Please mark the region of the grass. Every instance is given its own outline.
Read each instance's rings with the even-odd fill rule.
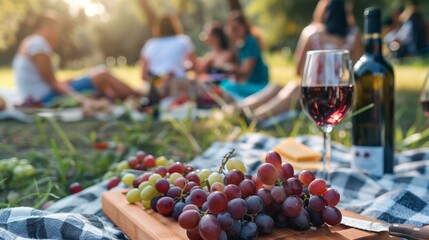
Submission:
[[[395,87],[398,92],[405,91],[420,91],[425,76],[427,72],[427,69],[425,65],[417,64],[410,64],[404,65],[394,64],[396,77]],[[272,83],[284,84],[291,80],[297,80],[298,78],[295,73],[296,71],[293,63],[287,56],[283,56],[279,54],[274,54],[266,57],[268,65],[270,66],[270,74]],[[123,66],[110,69],[117,77],[133,87],[137,87],[141,84],[140,70],[139,66]],[[13,73],[10,68],[0,68],[0,88],[11,88],[15,87]],[[62,70],[58,71],[58,78],[61,80],[76,77],[85,73],[85,70],[79,69],[81,70]]]
[[[236,116],[221,116],[203,120],[169,121],[161,123],[148,120],[142,123],[136,123],[125,119],[118,121],[105,123],[89,119],[78,123],[63,123],[52,121],[39,121],[35,124],[24,124],[11,121],[0,122],[0,159],[15,157],[22,159],[21,163],[30,163],[36,170],[34,175],[19,174],[15,165],[20,165],[14,160],[0,160],[0,207],[21,206],[33,206],[39,208],[46,202],[67,196],[69,184],[76,181],[88,186],[100,181],[106,176],[119,174],[116,168],[117,164],[138,150],[145,150],[157,156],[163,155],[186,162],[206,149],[215,141],[232,140],[243,133],[256,131],[252,126],[248,127]],[[397,146],[398,150],[429,146],[429,120],[423,117],[419,103],[419,96],[426,72],[423,64],[395,65],[396,83],[396,100]],[[294,136],[302,134],[321,134],[314,124],[309,121],[304,114],[297,118],[275,126],[271,129],[260,131],[277,137]],[[270,68],[272,81],[279,84],[295,79],[293,64],[280,55],[274,55],[267,58]],[[134,87],[138,87],[140,83],[140,67],[113,67],[112,72],[121,79]],[[346,145],[350,145],[350,122],[344,122],[333,131],[333,139]],[[13,75],[10,69],[0,69],[0,88],[14,88]],[[63,79],[83,74],[85,70],[61,70],[58,78]],[[92,148],[96,140],[109,143],[110,149],[100,151]],[[2,170],[2,163],[9,163],[13,168]]]

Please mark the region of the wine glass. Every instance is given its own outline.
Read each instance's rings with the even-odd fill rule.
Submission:
[[[426,117],[429,117],[429,71],[428,71],[425,78],[424,82],[423,87],[420,98],[420,104],[421,102],[423,112]]]
[[[330,183],[331,138],[330,134],[336,124],[342,121],[352,108],[353,100],[353,88],[354,82],[352,65],[349,51],[345,50],[316,50],[307,52],[301,84],[301,104],[305,113],[318,125],[323,132],[324,136],[323,171],[326,182]]]

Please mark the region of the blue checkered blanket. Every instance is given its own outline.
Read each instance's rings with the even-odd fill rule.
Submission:
[[[350,210],[377,219],[391,223],[403,223],[421,226],[429,224],[429,149],[420,149],[407,151],[396,154],[395,159],[395,175],[386,175],[380,179],[374,179],[360,172],[349,169],[351,156],[348,148],[334,142],[332,152],[332,164],[331,185],[339,191],[341,195],[340,208]],[[125,235],[113,226],[103,213],[101,207],[101,193],[106,190],[106,182],[102,182],[81,192],[58,201],[44,212],[27,208],[16,208],[0,210],[0,239],[52,238],[56,239],[69,238],[67,234],[73,234],[73,239],[87,239],[93,237],[99,239],[127,239]],[[254,173],[260,163],[261,156],[283,140],[260,134],[247,134],[233,142],[215,142],[204,153],[192,160],[190,164],[198,168],[210,168],[217,169],[223,156],[233,148],[235,149],[234,155],[244,161],[251,173]],[[317,151],[322,151],[323,139],[315,136],[300,136],[295,139]]]

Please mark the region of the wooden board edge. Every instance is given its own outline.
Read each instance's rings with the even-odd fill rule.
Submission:
[[[169,239],[173,240],[179,239],[183,239],[170,229],[164,227],[160,228],[158,219],[148,214],[145,215],[145,219],[140,219],[140,215],[143,210],[141,204],[129,204],[126,200],[124,195],[124,189],[119,191],[104,192],[102,195],[102,209],[106,216],[117,226],[131,239],[149,239],[160,240]],[[120,214],[125,214],[127,219],[133,222],[138,227],[133,227],[133,224],[125,222],[125,219],[119,218]],[[159,217],[166,218],[160,215]]]
[[[181,229],[178,225],[168,229],[167,224],[173,223],[173,220],[165,217],[157,213],[153,215],[151,211],[145,211],[140,204],[129,204],[126,200],[124,194],[127,190],[118,190],[114,191],[104,192],[102,195],[102,208],[105,215],[131,239],[183,239],[187,239],[185,229]],[[398,238],[391,237],[386,233],[373,233],[353,228],[348,228],[343,225],[337,225],[324,230],[329,232],[337,239],[390,239],[400,239]],[[346,210],[341,210],[342,214],[345,216],[378,222],[380,221]],[[289,236],[295,239],[303,239],[299,237],[300,233],[301,232],[291,229],[292,232],[297,232]],[[117,217],[126,214],[125,219],[133,222],[137,227],[132,228],[133,224],[125,222],[124,218]],[[271,239],[270,236],[260,236],[264,239]],[[181,230],[180,234],[177,234],[177,226]],[[143,222],[140,215],[144,214],[144,220]]]

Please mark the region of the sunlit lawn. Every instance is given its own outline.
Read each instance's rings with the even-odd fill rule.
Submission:
[[[410,64],[406,65],[394,64],[395,73],[396,103],[396,117],[399,121],[398,125],[403,131],[407,131],[409,127],[417,122],[426,122],[422,116],[418,100],[425,76],[428,69],[424,67],[424,64]],[[266,57],[270,70],[271,82],[279,84],[284,84],[289,81],[297,79],[293,62],[289,58],[278,54],[274,54]],[[141,82],[140,74],[140,68],[137,64],[136,66],[116,66],[110,70],[119,78],[131,86],[135,88],[139,87]],[[10,68],[0,69],[0,88],[14,88],[13,74]],[[59,70],[58,75],[59,79],[66,79],[78,76],[85,73],[88,69],[82,69],[78,70]]]
[[[395,86],[397,91],[420,91],[426,73],[429,69],[417,64],[411,65],[401,65],[395,64],[395,69],[396,79]],[[273,83],[283,84],[291,80],[296,79],[294,64],[290,61],[280,55],[276,55],[266,58],[270,68],[270,76]],[[133,87],[138,87],[141,81],[140,78],[140,66],[122,66],[120,67],[114,67],[112,70],[115,75]],[[14,88],[14,78],[13,73],[10,68],[0,68],[0,88]],[[79,70],[59,70],[58,75],[59,79],[65,79],[83,74],[89,69],[81,69]]]

